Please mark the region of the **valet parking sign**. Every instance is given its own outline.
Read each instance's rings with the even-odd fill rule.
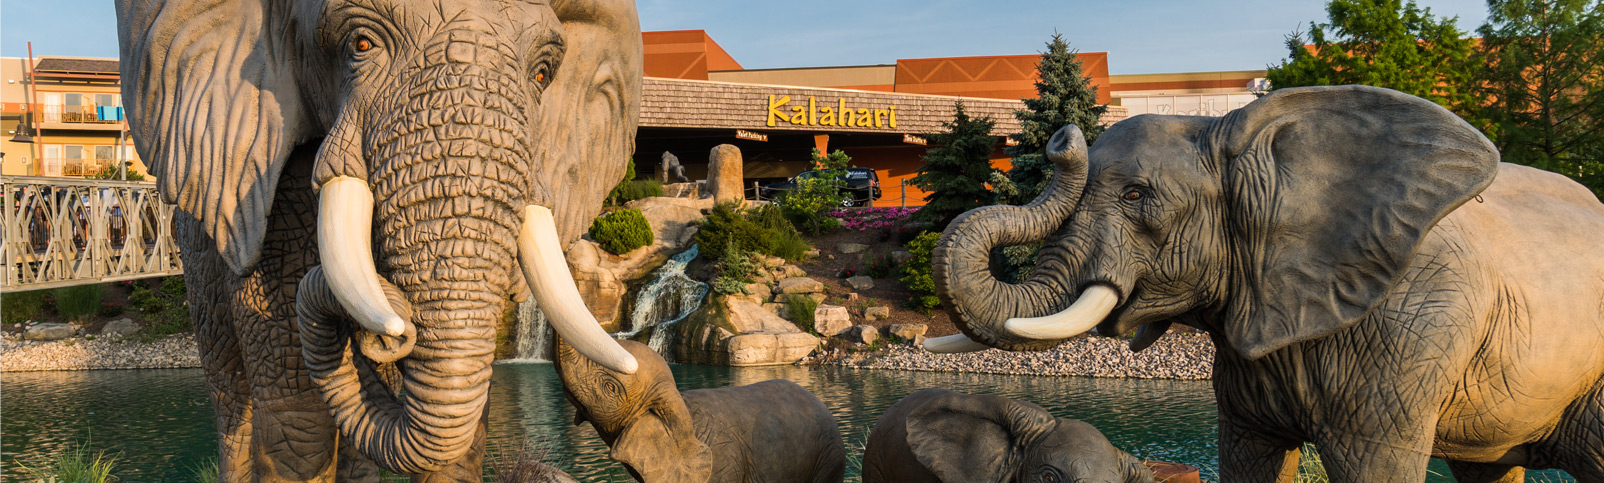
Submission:
[[[848,105],[845,98],[839,98],[835,104],[825,103],[821,105],[814,96],[808,96],[805,106],[799,101],[793,106],[793,99],[788,95],[777,96],[770,93],[767,103],[767,126],[774,127],[780,122],[801,126],[826,126],[868,128],[897,128],[896,106],[892,105],[882,108],[856,107]]]

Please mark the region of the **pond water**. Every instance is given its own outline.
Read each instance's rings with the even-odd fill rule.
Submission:
[[[836,367],[798,367],[739,368],[673,365],[681,389],[742,385],[776,378],[793,380],[823,399],[838,419],[851,459],[855,459],[874,422],[885,408],[916,389],[941,386],[964,392],[991,394],[1033,401],[1060,416],[1084,420],[1100,428],[1115,445],[1142,458],[1181,462],[1203,468],[1204,478],[1211,478],[1217,465],[1213,393],[1208,381],[1135,380],[856,370]],[[17,466],[56,454],[81,441],[120,454],[120,482],[191,481],[194,468],[216,457],[216,435],[200,369],[6,373],[0,383],[0,482],[23,482]],[[495,367],[490,403],[492,441],[514,445],[523,437],[535,438],[552,448],[548,460],[584,481],[630,481],[626,473],[607,457],[607,448],[588,425],[572,426],[573,410],[561,396],[557,375],[550,364],[502,364]],[[1568,481],[1562,477],[1529,474],[1528,481]],[[1433,472],[1446,476],[1446,467],[1434,460]],[[856,468],[849,464],[849,481],[856,481]],[[1428,481],[1453,481],[1445,476],[1431,476]]]

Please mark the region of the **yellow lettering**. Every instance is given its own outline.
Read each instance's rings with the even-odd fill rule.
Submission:
[[[852,126],[852,111],[846,107],[844,97],[838,99],[838,106],[836,111],[838,114],[836,126]]]
[[[785,114],[778,109],[790,103],[790,96],[784,96],[776,100],[775,96],[771,94],[769,97],[768,111],[767,126],[772,127],[776,126],[776,115],[781,119],[790,120]]]
[[[889,125],[892,129],[897,127],[896,112],[896,106],[892,105],[893,106],[889,106]]]
[[[817,115],[818,111],[815,100],[815,97],[809,96],[809,101],[807,123],[809,125],[817,125]]]
[[[870,127],[872,123],[872,115],[870,109],[866,108],[858,108],[857,110],[858,118],[857,116],[855,127]]]
[[[833,107],[825,106],[820,108],[819,124],[825,126],[832,126],[836,125],[837,118]]]
[[[874,112],[874,127],[884,127],[885,118],[888,112],[887,110],[883,109],[876,109]]]
[[[807,124],[807,113],[805,107],[799,105],[791,107],[792,115],[789,121],[794,124],[805,125]]]

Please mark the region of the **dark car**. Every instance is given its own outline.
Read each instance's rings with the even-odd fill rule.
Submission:
[[[846,185],[840,189],[846,196],[842,201],[842,206],[865,206],[881,198],[882,194],[877,174],[874,170],[866,168],[847,168],[844,175]],[[800,179],[808,179],[818,175],[816,171],[809,170],[801,173],[787,181],[768,185],[761,187],[760,194],[763,199],[772,199],[781,194],[796,188],[796,181]]]

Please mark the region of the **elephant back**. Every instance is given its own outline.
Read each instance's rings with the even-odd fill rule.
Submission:
[[[844,445],[835,419],[823,402],[794,382],[783,380],[771,380],[744,386],[686,391],[682,393],[696,429],[697,438],[710,448],[714,481],[821,482],[840,482],[844,476],[845,466]]]

